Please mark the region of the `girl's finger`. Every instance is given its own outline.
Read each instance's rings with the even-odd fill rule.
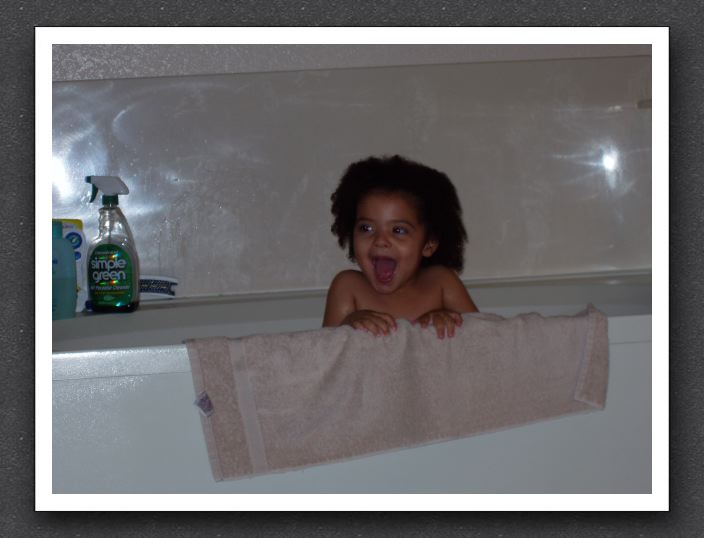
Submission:
[[[391,326],[389,320],[385,316],[381,315],[375,315],[373,319],[374,323],[381,333],[385,334],[389,334]]]
[[[370,332],[370,331],[364,322],[364,320],[356,320],[351,323],[351,324],[353,328],[357,330],[361,330],[365,332]]]
[[[397,328],[395,318],[389,314],[384,313],[382,317],[385,321],[387,325],[388,329],[392,329],[394,330]]]
[[[390,331],[389,321],[382,315],[374,315],[369,321],[373,324],[377,331],[374,333],[378,335],[380,334],[384,334],[388,335]]]
[[[370,319],[365,317],[360,319],[355,322],[355,328],[359,328],[360,330],[364,330],[365,332],[369,332],[377,336],[378,330],[374,323],[370,321]]]
[[[445,327],[446,323],[444,317],[436,315],[433,320],[436,331],[438,338],[444,338],[445,334]]]
[[[454,336],[454,331],[456,323],[456,319],[453,312],[445,312],[443,318],[443,323],[445,331],[448,337]]]
[[[383,329],[372,319],[367,319],[365,321],[370,330],[375,336],[379,336],[383,331]]]

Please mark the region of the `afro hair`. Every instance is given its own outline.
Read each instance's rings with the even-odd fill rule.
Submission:
[[[391,157],[372,157],[353,163],[348,167],[331,197],[334,220],[331,229],[341,248],[347,247],[349,260],[355,261],[352,237],[355,225],[358,204],[370,192],[402,193],[414,200],[418,209],[420,221],[424,224],[429,237],[438,241],[438,248],[430,258],[423,258],[422,266],[443,265],[460,272],[463,268],[464,246],[467,241],[467,234],[462,221],[462,209],[454,186],[445,173],[396,155]]]

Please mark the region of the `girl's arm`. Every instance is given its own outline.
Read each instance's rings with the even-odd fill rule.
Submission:
[[[455,312],[462,313],[478,312],[478,309],[472,299],[464,285],[461,281],[459,277],[454,271],[447,269],[444,273],[443,283],[442,300],[444,308]]]
[[[337,274],[331,283],[327,294],[326,305],[323,321],[323,327],[339,326],[347,316],[356,310],[353,291],[353,287],[354,271],[347,270]]]
[[[461,313],[478,312],[477,308],[457,274],[452,270],[446,267],[436,266],[434,270],[438,274],[434,275],[442,289],[442,307],[426,313],[414,320],[412,324],[419,323],[423,328],[433,324],[439,338],[444,338],[446,334],[450,337],[454,336],[456,326],[462,325]]]

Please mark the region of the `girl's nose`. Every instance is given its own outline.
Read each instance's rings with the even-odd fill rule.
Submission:
[[[386,246],[390,245],[388,237],[386,233],[382,231],[375,233],[374,242],[375,246]]]

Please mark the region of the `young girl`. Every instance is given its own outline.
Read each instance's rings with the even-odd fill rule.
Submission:
[[[454,187],[446,175],[426,166],[395,156],[390,158],[370,158],[351,164],[331,197],[334,222],[331,228],[342,248],[348,247],[348,257],[358,265],[360,270],[346,270],[337,274],[329,287],[323,326],[337,326],[347,324],[357,329],[369,331],[375,335],[387,334],[396,327],[395,319],[403,318],[426,327],[432,324],[439,338],[454,336],[456,326],[462,323],[461,313],[479,311],[456,273],[462,270],[464,245],[467,235],[461,220],[461,207]]]

